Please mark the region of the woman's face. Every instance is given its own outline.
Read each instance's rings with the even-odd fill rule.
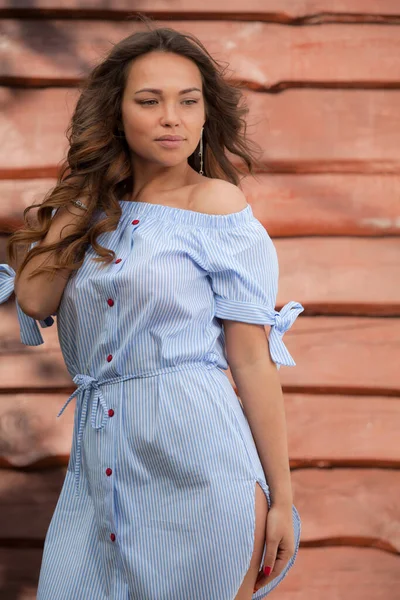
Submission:
[[[140,57],[132,62],[122,100],[122,120],[125,136],[134,156],[165,166],[174,166],[186,160],[195,150],[199,142],[202,128],[205,121],[205,105],[202,90],[202,81],[200,71],[194,62],[177,54],[154,51]],[[164,145],[156,139],[165,135],[181,136],[184,140],[173,146]]]

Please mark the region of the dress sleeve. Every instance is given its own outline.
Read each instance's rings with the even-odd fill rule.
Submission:
[[[44,341],[36,320],[24,313],[19,305],[18,301],[15,297],[15,301],[20,328],[20,338],[22,343],[26,345],[33,346],[42,345]],[[0,304],[4,303],[10,298],[14,290],[14,286],[16,273],[10,265],[6,264],[0,264]],[[38,321],[42,328],[51,327],[54,323],[54,319],[50,315],[43,320]],[[52,212],[52,218],[57,210],[56,208]],[[37,243],[35,242],[30,245],[30,249]],[[57,314],[55,312],[53,316]]]
[[[251,221],[242,226],[209,231],[204,237],[208,266],[208,270],[215,301],[215,316],[219,318],[257,324],[266,324],[271,326],[269,341],[271,356],[278,368],[282,365],[296,366],[282,339],[284,334],[292,325],[298,316],[304,309],[300,303],[291,300],[278,312],[275,308],[278,289],[279,266],[275,247],[265,228],[255,217]]]
[[[37,323],[35,319],[25,314],[20,307],[17,299],[15,299],[20,329],[20,339],[23,344],[31,346],[35,346],[43,344],[44,342]],[[13,268],[7,264],[0,264],[0,304],[6,302],[11,296],[14,290],[15,272]],[[53,316],[49,316],[43,320],[39,320],[39,324],[43,328],[53,325],[54,321]]]

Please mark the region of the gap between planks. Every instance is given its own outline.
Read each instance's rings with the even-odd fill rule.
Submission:
[[[376,175],[396,175],[400,174],[400,162],[395,160],[352,160],[287,160],[263,161],[261,168],[255,168],[255,174],[260,174],[265,173],[269,175],[292,174],[306,175],[323,174]],[[0,180],[11,180],[38,179],[57,178],[59,174],[59,170],[57,166],[53,165],[46,165],[48,166],[27,168],[0,168]],[[248,175],[244,168],[239,163],[237,165],[239,172]]]
[[[321,12],[299,16],[291,16],[283,12],[235,11],[228,12],[215,10],[215,11],[182,10],[178,11],[170,10],[146,10],[138,11],[122,9],[84,8],[70,9],[64,8],[8,8],[0,5],[0,18],[15,19],[46,19],[53,18],[69,20],[121,20],[134,17],[138,14],[143,14],[155,20],[181,20],[190,21],[194,20],[213,21],[219,20],[234,21],[258,21],[292,27],[307,26],[317,26],[323,24],[339,24],[362,25],[366,24],[393,25],[400,25],[400,14],[347,13],[341,12]]]
[[[250,80],[242,80],[235,80],[236,85],[239,84],[245,89],[260,93],[275,94],[283,93],[284,91],[296,89],[353,90],[382,90],[393,91],[400,90],[400,81],[378,81],[364,80],[342,81],[333,81],[329,80],[321,81],[304,80],[300,81],[290,80],[285,80],[269,85],[262,85]],[[27,89],[36,89],[52,87],[57,88],[79,88],[84,80],[84,78],[67,77],[63,78],[55,77],[30,77],[12,76],[9,75],[5,76],[0,76],[0,85],[9,87]]]

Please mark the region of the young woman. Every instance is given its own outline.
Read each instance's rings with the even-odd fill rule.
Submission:
[[[246,108],[240,105],[241,93],[223,78],[217,64],[197,39],[166,27],[137,33],[121,41],[91,73],[81,91],[70,125],[68,156],[56,185],[38,209],[38,225],[15,232],[8,242],[9,262],[15,261],[14,245],[32,243],[17,271],[3,264],[3,302],[14,286],[23,343],[35,345],[43,342],[36,320],[48,327],[56,314],[60,345],[67,369],[78,387],[58,414],[76,397],[73,438],[65,481],[46,536],[37,596],[38,600],[258,600],[268,595],[283,579],[296,560],[302,524],[292,499],[283,398],[278,375],[279,365],[295,365],[281,338],[304,308],[294,301],[275,311],[279,268],[275,248],[265,228],[254,216],[238,183],[238,170],[227,158],[225,149],[243,159],[252,174],[253,159],[244,132]],[[229,364],[241,402],[225,374]]]

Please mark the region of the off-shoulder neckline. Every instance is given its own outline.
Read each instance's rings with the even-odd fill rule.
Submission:
[[[123,213],[131,215],[154,215],[162,219],[169,219],[184,225],[189,225],[207,227],[212,227],[222,229],[244,224],[250,221],[253,217],[252,209],[250,204],[238,212],[226,214],[214,214],[206,213],[165,205],[145,202],[141,201],[119,200],[120,205]]]

